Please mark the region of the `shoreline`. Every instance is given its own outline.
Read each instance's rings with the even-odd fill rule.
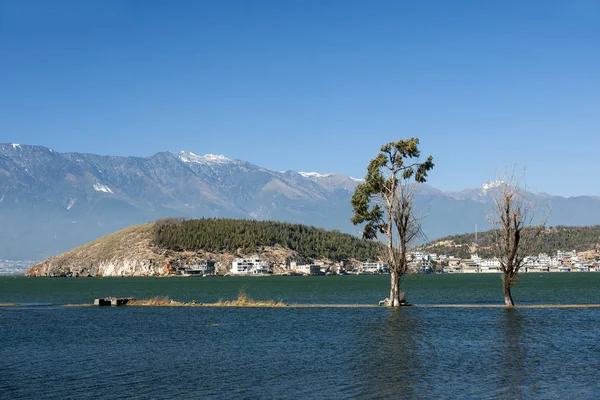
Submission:
[[[255,304],[232,304],[232,302],[212,303],[187,303],[175,302],[167,304],[129,304],[118,307],[166,307],[231,308],[340,308],[369,308],[396,309],[393,307],[380,306],[376,304],[301,304],[269,303],[268,301]],[[509,308],[502,304],[412,304],[411,305],[398,307],[396,308],[466,309],[507,309]],[[600,304],[524,304],[511,307],[517,309],[589,309],[600,308]],[[14,303],[0,303],[0,307],[27,307],[48,306],[71,307],[98,307],[91,303],[76,303],[39,305],[31,306],[33,305]],[[111,308],[111,306],[106,306],[106,308]]]
[[[332,274],[328,275],[324,274],[313,275],[309,274],[291,274],[287,273],[275,274],[234,274],[212,275],[178,275],[174,274],[158,275],[103,275],[85,276],[45,275],[28,275],[24,272],[19,274],[1,274],[0,278],[5,277],[47,278],[189,278],[193,279],[204,278],[245,278],[254,277],[258,278],[265,277],[309,277],[354,276],[389,276],[389,274],[368,274],[360,273]],[[519,272],[519,274],[527,275],[544,274],[555,274],[559,275],[578,274],[598,274],[600,271],[591,271],[535,271]],[[503,273],[475,272],[454,272],[452,273],[433,273],[429,274],[417,273],[406,274],[419,276],[426,275],[455,275],[459,276],[468,275],[466,276],[479,275],[501,276]]]

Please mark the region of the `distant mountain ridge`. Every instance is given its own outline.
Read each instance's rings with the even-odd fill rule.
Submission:
[[[314,172],[272,171],[243,160],[233,160],[221,155],[161,152],[149,157],[127,157],[74,153],[62,153],[40,146],[9,144],[0,144],[0,218],[6,228],[0,231],[0,259],[43,259],[122,228],[168,216],[264,219],[299,223],[357,234],[360,229],[350,223],[351,211],[350,198],[360,179],[334,173],[323,174]],[[423,228],[429,240],[446,235],[473,231],[476,225],[482,230],[487,228],[486,217],[492,186],[452,193],[447,193],[426,185],[420,185],[416,199],[416,207],[424,216]],[[600,198],[589,196],[566,198],[544,194],[536,197],[541,202],[550,202],[553,206],[549,224],[575,225],[600,224]]]

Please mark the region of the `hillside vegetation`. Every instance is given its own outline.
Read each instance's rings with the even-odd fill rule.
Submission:
[[[595,226],[581,227],[558,226],[546,228],[542,233],[539,240],[531,251],[532,255],[536,255],[540,253],[545,253],[550,255],[555,254],[557,250],[575,250],[579,252],[593,250],[600,250],[600,224]],[[490,257],[494,256],[493,242],[494,238],[493,231],[487,231],[477,234],[477,243],[475,243],[475,233],[448,236],[443,238],[429,243],[422,247],[420,250],[462,258],[469,258],[471,253],[477,252],[480,257]]]
[[[154,244],[158,247],[175,251],[196,251],[200,250],[216,253],[224,252],[248,254],[260,248],[278,245],[296,252],[303,257],[311,259],[322,258],[338,261],[350,259],[364,260],[369,259],[377,259],[377,243],[360,239],[351,235],[298,224],[285,223],[270,221],[242,220],[226,219],[200,219],[194,220],[164,219],[156,222],[155,240]]]
[[[234,258],[256,254],[276,267],[292,260],[303,262],[316,259],[323,261],[348,260],[352,262],[377,258],[377,243],[362,240],[350,235],[296,224],[262,221],[218,219],[185,220],[177,218],[170,218],[143,225],[134,226],[97,239],[89,243],[47,260],[28,269],[27,275],[32,276],[161,276],[170,274],[175,266],[192,264],[204,259],[215,259],[217,269],[223,273],[227,272]]]

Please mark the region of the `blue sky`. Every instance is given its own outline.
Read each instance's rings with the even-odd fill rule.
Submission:
[[[76,151],[102,154],[147,156],[163,150],[221,154],[243,159],[273,170],[336,172],[362,177],[381,144],[403,138],[419,136],[423,155],[433,154],[436,167],[431,173],[429,183],[443,190],[461,190],[494,179],[497,171],[515,163],[527,168],[527,183],[533,190],[562,195],[600,195],[600,74],[600,1],[315,1],[311,0],[269,1],[54,1],[0,0],[0,142],[46,145],[58,151]]]

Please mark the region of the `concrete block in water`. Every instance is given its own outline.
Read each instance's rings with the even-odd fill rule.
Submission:
[[[130,302],[135,301],[135,298],[131,297],[122,298],[114,297],[108,297],[106,298],[99,298],[94,300],[94,305],[99,306],[120,306],[125,305]]]

